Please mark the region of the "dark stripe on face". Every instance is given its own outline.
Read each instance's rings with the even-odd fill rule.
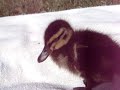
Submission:
[[[50,43],[48,45],[49,47],[54,43],[58,41],[64,33],[64,30],[61,34]],[[56,34],[57,34],[57,33],[56,32]]]

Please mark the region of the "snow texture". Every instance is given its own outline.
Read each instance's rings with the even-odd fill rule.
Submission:
[[[71,74],[71,73],[64,69],[60,68],[52,61],[50,57],[44,62],[43,63],[39,63],[37,62],[37,58],[41,51],[44,45],[43,37],[45,29],[46,29],[49,24],[53,21],[57,19],[64,19],[69,22],[74,29],[77,30],[89,28],[96,31],[104,33],[108,35],[119,44],[120,42],[120,11],[120,5],[117,5],[113,6],[96,7],[80,9],[75,9],[63,11],[46,13],[38,14],[24,15],[5,17],[0,18],[0,90],[69,90],[73,88],[74,87],[83,87],[84,85],[82,81],[82,78],[79,78],[79,76]],[[104,84],[94,88],[93,90],[110,90],[114,83],[112,85],[111,81],[110,83]],[[117,88],[112,90],[120,90],[118,84],[114,85]],[[114,82],[118,83],[118,78],[115,78]],[[108,89],[102,89],[104,88],[102,87],[106,88]]]

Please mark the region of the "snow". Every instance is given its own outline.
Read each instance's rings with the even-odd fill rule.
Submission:
[[[83,87],[82,78],[80,78],[76,75],[70,74],[67,70],[60,68],[53,62],[52,61],[50,57],[45,61],[43,63],[39,63],[37,62],[37,58],[41,51],[44,45],[43,37],[45,29],[46,29],[49,24],[53,21],[57,19],[64,19],[68,21],[74,29],[87,28],[93,29],[93,30],[107,34],[114,40],[119,43],[120,43],[120,29],[119,31],[120,25],[120,5],[115,5],[113,6],[95,7],[80,9],[75,9],[63,11],[46,13],[39,14],[21,15],[17,16],[1,17],[0,20],[0,84],[1,90],[41,90],[40,87],[42,87],[42,90],[46,90],[51,87],[51,90],[56,90],[61,87],[66,88],[64,89],[70,88],[68,89],[75,87]],[[36,88],[33,89],[32,86]],[[111,85],[106,84],[109,86]]]

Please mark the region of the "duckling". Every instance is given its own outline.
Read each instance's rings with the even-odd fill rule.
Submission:
[[[44,38],[45,44],[45,45],[42,52],[38,58],[38,61],[39,63],[44,61],[45,60],[46,60],[49,55],[52,57],[54,62],[60,67],[66,68],[66,69],[75,74],[77,74],[84,78],[84,82],[86,87],[86,90],[92,90],[92,88],[102,83],[112,81],[114,73],[120,70],[115,68],[120,65],[114,65],[119,62],[120,62],[119,56],[120,48],[118,44],[114,41],[107,35],[97,32],[88,29],[84,30],[74,30],[68,22],[60,19],[61,20],[56,20],[49,24],[45,32]]]

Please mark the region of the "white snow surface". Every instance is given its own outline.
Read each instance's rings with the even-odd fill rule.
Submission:
[[[39,14],[21,15],[17,16],[1,17],[0,20],[0,86],[0,90],[53,90],[58,90],[71,89],[74,87],[83,87],[84,85],[82,82],[82,78],[79,78],[79,76],[73,74],[64,69],[60,68],[52,61],[50,57],[45,61],[41,63],[37,63],[37,59],[43,48],[44,44],[43,38],[45,29],[46,29],[49,24],[53,21],[57,19],[63,19],[69,22],[74,29],[77,30],[89,28],[98,32],[101,32],[108,35],[119,44],[120,42],[120,5],[112,5],[114,6],[92,7],[91,8],[75,9],[70,10],[55,12],[43,13]],[[108,82],[108,86],[112,86],[109,84]],[[97,90],[97,88],[94,89]]]

